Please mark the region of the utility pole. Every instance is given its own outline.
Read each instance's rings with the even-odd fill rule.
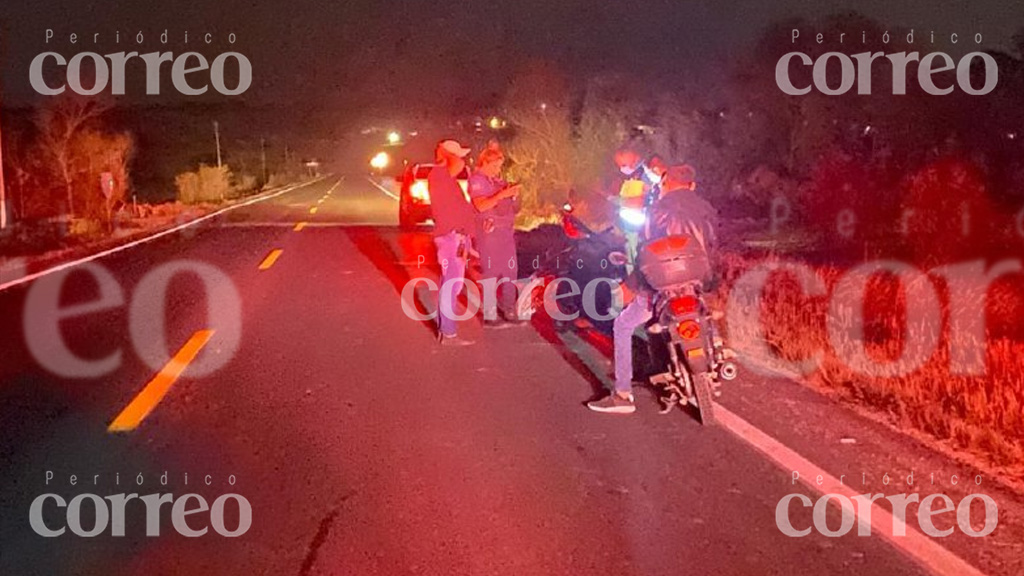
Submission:
[[[8,224],[7,206],[6,202],[7,202],[3,170],[2,137],[2,131],[0,131],[0,230],[6,229]],[[4,26],[4,36],[6,40],[6,26]],[[2,113],[2,103],[0,103],[0,113]]]
[[[265,138],[261,138],[261,160],[262,166],[263,184],[266,185],[267,181],[266,157],[265,146]]]
[[[219,125],[217,121],[214,121],[213,123],[215,131],[216,150],[217,158],[217,164],[218,168],[222,168],[221,149],[220,144],[219,129]]]
[[[2,131],[0,131],[0,230],[6,229],[8,224],[7,219],[7,210],[5,184],[3,174],[3,164],[2,141]]]

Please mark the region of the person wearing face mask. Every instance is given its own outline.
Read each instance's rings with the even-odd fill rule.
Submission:
[[[624,148],[617,151],[614,156],[614,162],[625,178],[620,188],[619,197],[619,210],[620,226],[626,239],[625,250],[627,258],[626,268],[629,274],[633,271],[640,234],[646,224],[647,208],[659,196],[661,180],[664,174],[664,163],[656,156],[646,162],[634,149]]]
[[[479,156],[476,169],[469,179],[468,188],[471,200],[477,211],[477,222],[476,245],[479,252],[481,279],[485,281],[483,304],[484,327],[501,327],[521,323],[516,308],[517,296],[515,282],[518,278],[517,254],[514,235],[514,220],[518,207],[519,185],[506,183],[500,176],[505,157],[496,142],[492,142]],[[485,283],[492,280],[497,288],[493,290]]]

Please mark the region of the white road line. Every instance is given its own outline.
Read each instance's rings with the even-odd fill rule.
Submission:
[[[860,494],[802,456],[716,402],[714,409],[716,423],[753,447],[786,472],[798,471],[803,484],[820,494],[841,494],[851,499]],[[872,535],[879,535],[895,548],[911,557],[917,563],[938,576],[986,576],[982,572],[940,545],[934,540],[911,528],[904,530],[906,536],[893,536],[893,526],[902,526],[906,529],[906,524],[876,504],[872,504],[869,523]],[[858,524],[869,522],[855,505]],[[606,359],[587,339],[579,338],[597,352],[599,358]],[[819,486],[816,481],[819,474],[824,482]],[[835,500],[830,500],[830,504],[838,506]]]
[[[369,177],[367,177],[367,181],[368,181],[374,186],[386,195],[397,201],[401,200],[400,198],[379,184],[375,182]]]
[[[39,272],[34,273],[0,284],[0,291],[29,282],[44,276],[110,255],[142,244],[167,235],[175,233],[184,229],[233,210],[277,197],[293,190],[320,182],[324,178],[318,178],[312,181],[288,187],[276,192],[262,196],[258,196],[241,203],[232,205],[166,230],[161,231],[149,236],[136,240],[72,261],[63,263]]]
[[[858,524],[870,525],[872,535],[880,535],[891,545],[907,555],[934,574],[941,576],[984,576],[984,573],[975,568],[925,535],[913,529],[905,529],[905,536],[893,536],[894,526],[906,527],[905,523],[877,505],[872,503],[869,514],[870,521],[862,514],[859,506],[855,506]],[[758,450],[787,472],[798,471],[802,483],[820,494],[840,494],[851,499],[860,494],[854,490],[784,445],[717,403],[714,408],[716,420],[729,431]],[[824,482],[819,486],[816,479],[820,476]],[[829,503],[838,506],[833,498]]]

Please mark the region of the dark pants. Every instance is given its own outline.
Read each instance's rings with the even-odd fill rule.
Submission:
[[[480,255],[481,280],[492,279],[498,283],[496,297],[488,298],[487,284],[484,287],[483,309],[484,319],[495,319],[499,310],[507,319],[517,315],[517,292],[514,283],[518,278],[518,267],[513,229],[511,224],[501,227],[496,227],[489,234],[479,230],[477,244]]]

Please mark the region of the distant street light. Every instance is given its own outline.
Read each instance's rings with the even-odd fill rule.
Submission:
[[[389,145],[398,145],[401,141],[401,136],[397,131],[392,131],[387,134],[387,140]]]

